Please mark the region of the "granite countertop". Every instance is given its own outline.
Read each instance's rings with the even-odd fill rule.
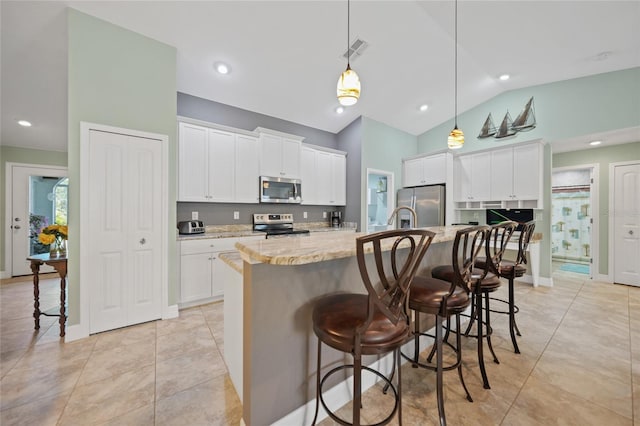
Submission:
[[[349,257],[356,255],[356,248],[355,239],[365,233],[341,232],[335,233],[313,233],[307,237],[256,240],[239,242],[235,245],[244,261],[251,263],[262,263],[278,265],[299,265],[319,262]],[[423,228],[437,233],[432,243],[452,241],[455,237],[456,231],[469,225],[462,226],[444,226]]]
[[[201,234],[191,234],[189,235],[177,234],[177,241],[186,241],[202,239],[231,238],[258,236],[265,236],[264,232],[253,231],[253,225],[223,225],[219,226],[206,226],[206,232]],[[299,230],[301,229],[308,230],[313,233],[320,232],[353,231],[352,229],[338,228],[333,228],[326,222],[312,222],[308,223],[299,223],[295,225],[294,229]]]
[[[219,259],[220,259],[236,271],[241,274],[243,273],[243,261],[239,252],[232,251],[230,252],[225,252],[218,255]]]

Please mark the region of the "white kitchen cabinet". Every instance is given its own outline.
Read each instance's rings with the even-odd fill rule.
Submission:
[[[491,151],[493,167],[491,173],[491,199],[496,201],[513,202],[506,205],[506,207],[528,207],[521,202],[530,201],[529,207],[536,208],[542,208],[541,204],[542,150],[541,144],[535,143]]]
[[[459,203],[468,203],[474,206],[478,203],[485,201],[490,199],[491,163],[491,156],[490,152],[484,152],[480,153],[463,155],[456,158],[454,169],[454,200]],[[479,203],[476,207],[480,207]]]
[[[302,141],[266,133],[260,133],[260,175],[274,177],[300,178],[301,146]]]
[[[334,152],[312,148],[307,146],[303,146],[302,151],[302,180],[303,204],[308,205],[320,205],[333,206],[346,205],[346,155],[342,153]]]
[[[178,178],[179,182],[178,201],[221,202],[258,203],[259,151],[257,138],[250,136],[188,123],[181,123],[179,125],[179,137]]]
[[[224,267],[223,262],[219,257],[220,253],[234,251],[236,242],[244,240],[257,239],[263,239],[264,235],[234,238],[220,238],[185,240],[180,241],[180,306],[192,306],[199,303],[203,303],[224,298]]]
[[[441,184],[446,182],[447,155],[451,155],[446,153],[439,154],[410,159],[403,161],[403,187],[409,187],[425,185]]]

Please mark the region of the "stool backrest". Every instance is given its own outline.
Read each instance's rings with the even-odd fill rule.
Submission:
[[[531,221],[524,224],[521,231],[519,241],[519,248],[516,263],[519,264],[527,264],[526,253],[527,250],[535,229],[535,221]]]
[[[505,221],[491,226],[490,232],[486,244],[486,264],[487,272],[491,272],[497,276],[499,273],[499,269],[506,247],[517,227],[517,223],[513,221]]]
[[[363,236],[356,239],[357,258],[360,274],[369,296],[368,320],[357,329],[365,330],[373,319],[373,315],[376,310],[380,311],[394,324],[406,317],[407,307],[407,296],[411,283],[417,272],[421,262],[436,233],[430,231],[417,229],[400,229],[380,232]],[[375,269],[366,263],[366,253],[373,253],[375,261]],[[389,257],[385,260],[387,251]]]
[[[453,246],[452,259],[454,278],[449,294],[452,294],[456,286],[462,287],[467,293],[471,292],[473,282],[482,278],[486,275],[486,271],[482,276],[475,275],[473,270],[476,258],[484,247],[486,251],[486,242],[489,237],[490,231],[490,226],[475,226],[462,229],[457,231]]]

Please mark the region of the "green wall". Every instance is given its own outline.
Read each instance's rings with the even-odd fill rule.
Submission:
[[[67,152],[50,151],[22,148],[11,146],[0,146],[0,179],[2,183],[0,186],[0,222],[3,226],[0,226],[0,262],[0,271],[4,271],[8,269],[5,265],[5,231],[6,209],[6,162],[44,165],[63,166],[67,165]],[[19,144],[19,140],[12,143]]]
[[[366,211],[367,194],[365,190],[367,186],[367,168],[378,169],[394,173],[394,189],[389,188],[395,198],[395,191],[402,187],[402,158],[411,156],[416,154],[416,136],[410,134],[363,116],[362,123],[362,157],[360,183],[360,217],[359,228],[365,230],[367,222]]]
[[[74,253],[78,254],[80,233],[79,224],[80,210],[80,196],[78,183],[80,175],[80,122],[83,121],[167,135],[169,139],[169,168],[168,221],[170,225],[166,231],[168,236],[169,304],[176,304],[177,296],[175,219],[176,215],[176,92],[176,52],[175,48],[68,8],[68,116],[70,196],[70,228],[69,249],[70,253],[68,293],[70,324],[77,324],[79,320],[79,258]]]
[[[610,163],[636,160],[640,160],[640,142],[634,143],[562,153],[554,154],[552,160],[554,168],[584,165],[589,164],[599,164],[598,197],[598,207],[599,229],[598,236],[599,256],[598,273],[604,275],[608,275],[609,271],[608,259],[609,251],[609,190],[610,181],[609,176],[609,167]]]

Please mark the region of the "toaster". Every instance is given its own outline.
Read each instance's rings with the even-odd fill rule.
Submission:
[[[199,234],[205,232],[205,228],[203,222],[199,220],[193,220],[189,221],[184,221],[178,222],[178,226],[179,234]]]

